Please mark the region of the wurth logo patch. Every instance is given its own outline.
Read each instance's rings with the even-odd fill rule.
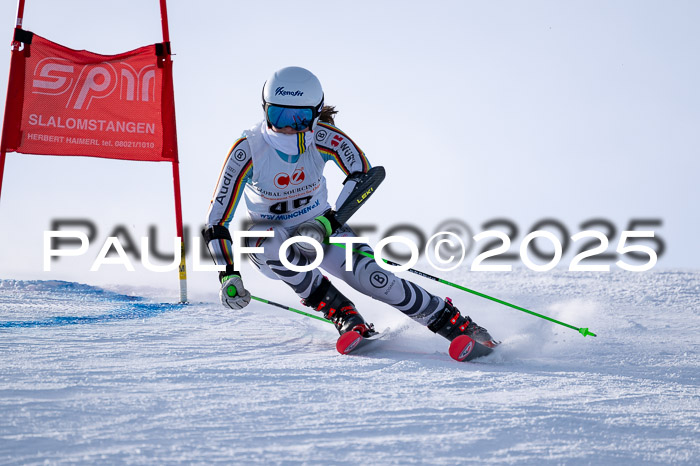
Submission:
[[[126,63],[122,62],[92,64],[79,66],[65,59],[54,57],[48,57],[39,61],[34,69],[32,84],[32,93],[65,97],[65,107],[76,110],[89,109],[93,100],[107,98],[118,90],[119,94],[119,100],[149,102],[155,101],[156,75],[156,65],[148,65],[138,70]]]
[[[335,148],[339,146],[343,141],[344,140],[341,136],[337,135],[336,135],[332,138],[331,142],[331,146]]]

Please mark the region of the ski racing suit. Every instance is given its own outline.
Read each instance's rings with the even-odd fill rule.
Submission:
[[[347,176],[344,186],[336,202],[336,206],[341,206],[355,185],[353,176],[369,171],[370,165],[362,150],[344,133],[330,124],[319,122],[313,132],[297,133],[297,155],[290,155],[274,148],[271,143],[269,131],[264,121],[244,133],[232,146],[222,169],[210,207],[204,236],[217,265],[227,265],[227,274],[234,270],[229,226],[241,197],[245,196],[249,216],[252,221],[251,231],[273,230],[274,238],[245,238],[245,245],[249,247],[262,247],[265,252],[250,254],[252,261],[265,276],[285,282],[302,298],[307,298],[322,281],[323,275],[318,268],[305,272],[296,272],[284,267],[278,256],[280,245],[293,234],[301,223],[318,217],[331,208],[327,198],[326,182],[323,172],[326,162],[333,161]],[[319,268],[344,281],[357,291],[392,306],[424,325],[428,325],[445,307],[445,300],[429,293],[421,287],[379,267],[374,260],[359,254],[353,254],[352,271],[345,271],[346,250],[332,245],[324,245],[324,259]],[[287,260],[297,266],[307,266],[310,260],[293,246],[287,249]],[[332,236],[345,237],[357,236],[346,223],[334,232]],[[372,249],[365,243],[354,248],[373,254]]]

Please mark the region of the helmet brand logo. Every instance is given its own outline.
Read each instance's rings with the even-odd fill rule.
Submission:
[[[275,95],[278,96],[303,96],[303,91],[295,90],[297,91],[291,91],[285,90],[283,86],[279,87],[275,90]]]

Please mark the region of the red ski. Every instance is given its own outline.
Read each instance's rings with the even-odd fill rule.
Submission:
[[[449,351],[449,355],[454,359],[461,362],[464,361],[469,361],[489,354],[493,352],[493,348],[499,343],[493,342],[487,342],[487,344],[478,343],[470,337],[466,335],[460,335],[453,340],[450,344]]]
[[[370,330],[365,333],[365,336],[356,331],[349,331],[341,335],[336,342],[336,349],[341,354],[348,354],[359,349],[376,340],[381,338],[384,334],[384,332],[380,333],[373,330]]]

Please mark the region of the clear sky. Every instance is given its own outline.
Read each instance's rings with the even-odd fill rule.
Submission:
[[[380,234],[401,223],[414,224],[430,235],[444,219],[459,218],[477,234],[490,219],[507,218],[520,229],[511,251],[536,222],[552,217],[565,225],[571,235],[582,230],[582,224],[594,218],[606,218],[618,231],[610,239],[610,252],[631,219],[661,219],[664,225],[655,229],[667,246],[659,267],[698,267],[700,263],[698,200],[700,121],[700,67],[697,59],[700,43],[700,4],[691,1],[519,2],[496,1],[208,2],[170,1],[169,6],[185,223],[196,232],[204,220],[211,194],[228,149],[241,132],[262,118],[260,90],[273,70],[294,64],[314,71],[324,85],[326,101],[340,110],[336,123],[365,151],[373,165],[384,165],[389,176],[374,200],[363,209],[359,223],[376,223]],[[174,231],[170,167],[166,164],[8,154],[0,208],[0,278],[66,278],[93,282],[83,261],[62,259],[53,273],[42,273],[42,233],[54,218],[91,218],[98,226],[99,244],[90,248],[93,258],[109,232],[123,223],[137,239],[154,223],[162,245]],[[118,2],[27,0],[23,27],[68,47],[110,54],[161,41],[158,1],[126,0]],[[9,44],[16,11],[14,1],[0,4],[0,18]],[[10,52],[0,62],[0,88],[6,88]],[[330,165],[327,170],[332,194],[343,177]],[[580,248],[570,246],[564,265]]]

